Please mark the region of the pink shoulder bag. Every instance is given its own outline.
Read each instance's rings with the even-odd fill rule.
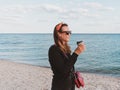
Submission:
[[[79,71],[75,71],[77,72],[74,72],[74,78],[75,84],[77,88],[80,88],[81,86],[84,87],[84,80]]]

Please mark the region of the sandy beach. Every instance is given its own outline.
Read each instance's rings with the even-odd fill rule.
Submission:
[[[4,60],[0,60],[0,90],[50,90],[51,86],[52,76],[52,72],[50,68],[41,67],[35,66],[24,64],[17,63]],[[83,88],[77,89],[76,87],[76,90],[120,90],[120,78],[109,77],[107,76],[98,75],[94,74],[82,73],[83,78],[84,76],[85,83],[85,87]]]

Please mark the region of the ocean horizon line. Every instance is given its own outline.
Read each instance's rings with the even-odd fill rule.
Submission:
[[[81,34],[85,35],[89,34],[90,35],[95,35],[93,34],[97,35],[95,34],[104,35],[108,35],[106,34],[111,35],[116,34],[117,35],[118,34],[119,36],[120,33],[78,33],[75,32],[71,34]],[[54,34],[52,33],[41,33],[39,32],[40,33],[32,32],[34,33],[28,32],[24,32],[26,33],[20,32],[22,33],[17,33],[11,32],[13,33],[0,33],[1,34]]]

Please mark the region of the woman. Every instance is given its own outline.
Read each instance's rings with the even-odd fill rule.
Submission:
[[[63,23],[60,23],[56,25],[54,29],[54,40],[55,44],[50,47],[49,50],[49,60],[53,74],[52,85],[51,90],[75,90],[75,88],[74,77],[72,73],[74,70],[74,65],[76,61],[79,54],[83,52],[85,47],[84,44],[80,44],[71,55],[71,50],[69,45],[68,44],[69,39],[70,37],[71,31],[69,31],[69,28],[67,24]]]

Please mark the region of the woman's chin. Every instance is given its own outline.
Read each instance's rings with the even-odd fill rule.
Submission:
[[[68,42],[69,42],[69,38],[68,40],[65,41]]]

